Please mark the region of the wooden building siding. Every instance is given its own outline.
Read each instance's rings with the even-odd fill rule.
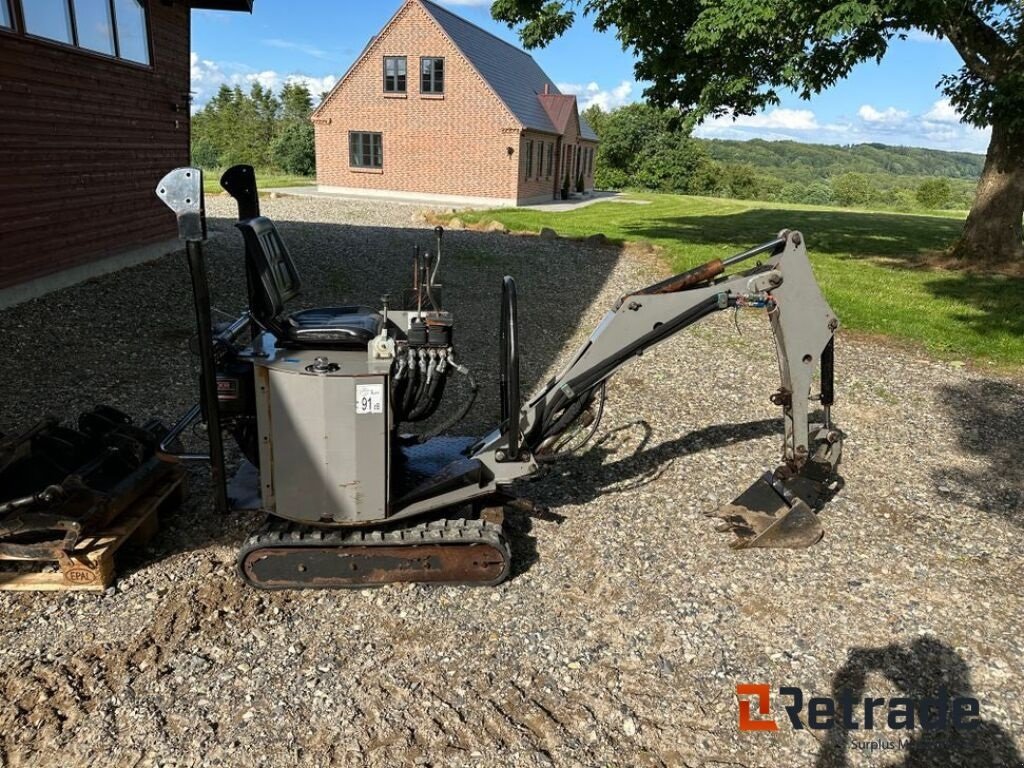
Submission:
[[[189,163],[190,34],[188,5],[181,3],[148,2],[152,66],[147,67],[0,30],[0,289],[94,261],[130,248],[172,238],[176,232],[173,219],[154,195],[154,186],[169,169]]]

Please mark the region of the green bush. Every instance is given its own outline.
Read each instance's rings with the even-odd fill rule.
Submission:
[[[651,138],[635,164],[631,180],[631,186],[660,191],[693,194],[699,194],[704,191],[695,189],[694,182],[706,175],[704,169],[709,160],[698,143],[681,133],[661,133]]]
[[[595,170],[595,184],[599,189],[606,190],[619,190],[624,189],[630,186],[630,178],[628,173],[622,169],[609,166],[601,163],[600,155]]]
[[[215,169],[221,167],[220,156],[216,146],[209,140],[201,137],[193,140],[191,147],[191,162],[196,167],[206,169]]]
[[[914,192],[908,189],[895,189],[888,195],[887,206],[902,211],[912,211],[918,208],[917,198]]]
[[[757,170],[751,164],[727,164],[722,167],[722,185],[730,197],[751,200],[759,198],[761,191],[761,185]]]
[[[944,208],[949,204],[953,191],[950,182],[944,178],[925,179],[916,189],[916,200],[923,207],[929,209],[937,209]]]
[[[832,195],[836,203],[842,206],[865,206],[870,203],[872,196],[872,188],[869,179],[863,174],[850,172],[842,174],[832,179]]]
[[[285,126],[278,137],[274,140],[271,150],[271,157],[273,164],[287,173],[302,176],[312,176],[315,172],[315,142],[313,126],[307,122],[294,122]]]

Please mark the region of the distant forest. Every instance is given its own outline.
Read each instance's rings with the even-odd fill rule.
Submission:
[[[985,159],[983,155],[920,148],[889,146],[875,143],[840,146],[801,143],[787,140],[775,141],[754,139],[745,141],[721,140],[708,140],[702,141],[713,160],[725,163],[749,163],[759,168],[781,170],[810,179],[825,179],[837,173],[852,172],[871,174],[881,173],[902,176],[931,176],[978,181]]]
[[[675,112],[634,103],[606,113],[593,106],[584,113],[601,139],[598,154],[596,185],[606,189],[634,189],[770,201],[914,211],[970,208],[985,157],[969,153],[869,144],[834,146],[784,141],[749,140],[745,141],[695,139],[685,131]]]

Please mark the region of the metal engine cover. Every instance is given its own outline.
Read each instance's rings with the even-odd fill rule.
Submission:
[[[344,525],[381,521],[387,517],[390,462],[390,435],[393,427],[389,399],[389,361],[369,361],[366,351],[264,349],[264,356],[255,357],[257,410],[260,439],[261,489],[264,508],[273,515],[298,522]]]

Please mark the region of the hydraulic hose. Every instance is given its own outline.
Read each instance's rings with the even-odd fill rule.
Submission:
[[[459,373],[467,377],[471,392],[460,410],[451,418],[418,438],[418,442],[424,443],[457,425],[466,417],[476,400],[478,392],[478,384],[467,367],[457,364],[452,359],[448,360]]]
[[[429,417],[436,408],[440,401],[440,394],[443,394],[445,378],[445,374],[439,374],[435,372],[434,378],[426,389],[425,396],[421,397],[415,408],[407,416],[407,420],[419,420]]]

